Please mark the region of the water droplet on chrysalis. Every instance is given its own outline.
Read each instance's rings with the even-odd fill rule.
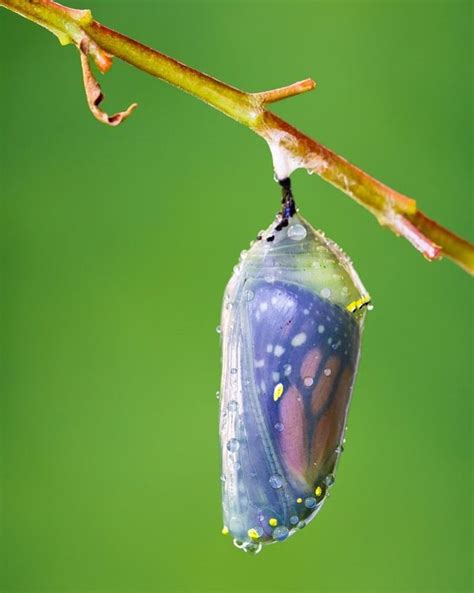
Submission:
[[[273,488],[278,489],[282,487],[283,483],[281,476],[277,474],[272,474],[274,475],[270,476],[269,481],[270,484]]]
[[[228,441],[226,446],[227,446],[228,451],[233,452],[237,452],[240,446],[238,439],[233,438]]]
[[[307,233],[307,232],[304,226],[300,224],[293,224],[288,228],[288,232],[287,234],[289,238],[296,241],[300,241],[304,239],[306,237]]]

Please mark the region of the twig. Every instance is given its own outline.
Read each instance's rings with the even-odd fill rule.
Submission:
[[[273,103],[289,97],[295,96],[312,90],[316,87],[316,83],[311,79],[305,79],[305,80],[283,87],[276,89],[252,94],[259,101],[261,105],[266,104]]]
[[[191,94],[248,127],[266,140],[272,153],[275,172],[278,179],[286,179],[296,168],[304,168],[317,174],[357,201],[375,215],[379,222],[405,238],[428,259],[433,260],[445,255],[468,272],[474,273],[474,245],[441,226],[418,210],[415,201],[389,188],[329,149],[304,134],[266,109],[266,105],[313,89],[316,85],[310,78],[275,90],[253,93],[244,92],[181,63],[93,20],[90,11],[71,9],[49,0],[0,0],[1,5],[47,28],[57,36],[62,44],[74,43],[80,51],[85,41],[90,56],[103,73],[110,68],[112,55]],[[96,91],[95,100],[88,99],[92,110],[100,121],[117,125],[133,108],[110,118],[98,110],[98,89],[89,78],[90,71],[85,73],[92,88]],[[83,67],[88,69],[87,58],[82,56]]]

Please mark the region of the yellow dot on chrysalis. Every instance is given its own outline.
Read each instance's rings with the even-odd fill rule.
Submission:
[[[284,388],[282,384],[283,383],[278,383],[275,387],[274,389],[273,398],[275,402],[279,400],[283,394]]]
[[[302,503],[303,501],[303,499],[301,498],[297,498],[297,503]]]
[[[315,495],[318,497],[320,497],[322,493],[322,488],[319,486],[317,486],[315,490]]]
[[[229,529],[225,526],[224,526],[221,531],[222,535],[227,535],[229,533]]]
[[[253,528],[252,528],[248,530],[248,536],[253,539],[257,539],[260,537],[257,531]]]
[[[357,300],[352,302],[348,305],[346,306],[346,310],[347,310],[352,313],[356,312],[357,311],[363,307],[369,305],[371,301],[370,295],[366,295]]]
[[[278,525],[278,520],[275,518],[270,518],[268,522],[270,526],[274,527]]]

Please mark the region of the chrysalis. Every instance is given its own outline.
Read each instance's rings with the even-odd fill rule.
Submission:
[[[337,245],[315,229],[296,211],[288,179],[281,182],[283,189],[283,208],[275,223],[262,233],[241,260],[226,288],[221,321],[222,365],[220,427],[222,459],[223,534],[230,533],[238,547],[254,553],[260,551],[262,544],[285,540],[312,520],[321,507],[333,482],[337,461],[342,449],[347,414],[358,363],[365,307],[370,300],[349,259]]]

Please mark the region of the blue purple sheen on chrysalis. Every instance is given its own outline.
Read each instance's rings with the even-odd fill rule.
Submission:
[[[349,259],[336,244],[317,231],[296,212],[280,230],[281,214],[242,258],[226,288],[221,321],[222,365],[220,431],[222,455],[223,534],[230,533],[236,545],[246,551],[258,552],[264,544],[283,541],[309,523],[321,508],[332,484],[343,441],[348,409],[359,358],[361,334],[368,296]]]

